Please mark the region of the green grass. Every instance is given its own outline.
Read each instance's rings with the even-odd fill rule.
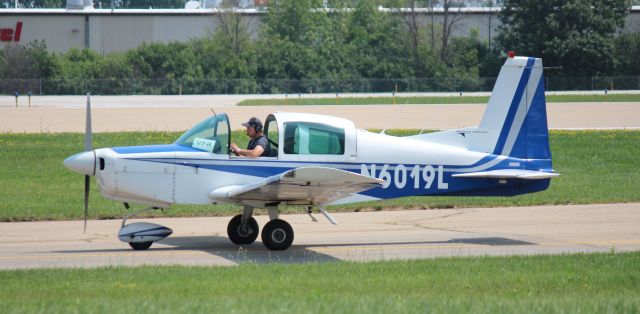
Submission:
[[[384,201],[335,206],[330,211],[353,211],[380,210],[384,208],[413,209],[489,206],[521,206],[551,204],[566,204],[628,202],[640,202],[640,131],[552,131],[550,138],[553,155],[554,168],[563,175],[554,179],[548,191],[514,197],[411,197]],[[81,219],[83,202],[83,177],[64,168],[62,161],[71,154],[82,151],[83,134],[13,134],[3,133],[0,137],[0,221]],[[98,133],[94,135],[94,147],[105,147],[173,142],[180,134],[161,132],[126,132],[122,133]],[[164,212],[151,212],[147,216],[185,216],[230,215],[240,211],[239,207],[227,205],[223,206],[195,206],[177,205]],[[128,211],[119,203],[107,200],[100,196],[93,179],[90,201],[90,219],[119,218]],[[241,146],[246,145],[246,137],[241,131],[233,132],[233,139]],[[407,135],[417,131],[387,131],[388,134]],[[284,212],[295,212],[301,209],[293,207]]]
[[[60,313],[88,312],[131,313],[262,313],[266,312],[287,313],[458,313],[462,312],[485,313],[636,313],[640,311],[640,253],[585,255],[445,258],[427,260],[360,263],[338,262],[332,263],[282,264],[242,264],[237,267],[148,266],[135,268],[59,269],[16,271],[0,271],[0,307],[3,313],[29,313],[33,312]]]
[[[355,98],[351,97],[315,98],[299,98],[294,95],[285,99],[253,99],[241,101],[238,105],[243,106],[291,105],[379,105],[402,104],[451,104],[488,103],[489,96],[442,96],[398,97],[369,97]],[[546,96],[546,102],[640,102],[640,94],[612,94],[608,95],[550,95]]]

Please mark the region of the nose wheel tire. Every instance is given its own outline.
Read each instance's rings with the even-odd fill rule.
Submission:
[[[270,250],[285,250],[290,247],[293,241],[294,237],[294,233],[292,228],[288,222],[279,219],[275,219],[268,222],[264,227],[261,236],[264,246]]]
[[[129,245],[135,250],[146,250],[151,246],[153,242],[152,241],[149,241],[145,242],[129,242]]]
[[[253,243],[257,239],[259,232],[259,227],[256,221],[253,217],[250,217],[246,223],[247,224],[242,225],[242,215],[237,215],[230,220],[227,229],[227,233],[229,238],[234,244],[243,245],[247,245]]]

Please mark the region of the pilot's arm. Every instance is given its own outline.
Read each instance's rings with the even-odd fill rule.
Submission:
[[[262,155],[264,151],[264,147],[260,145],[255,145],[257,146],[253,149],[249,150],[250,149],[241,149],[234,143],[233,142],[230,146],[231,151],[237,155],[238,156],[243,156],[249,158],[256,158]]]

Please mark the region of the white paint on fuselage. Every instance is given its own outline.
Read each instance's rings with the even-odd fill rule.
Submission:
[[[309,166],[318,166],[335,168],[359,172],[362,164],[390,164],[390,169],[394,169],[396,164],[446,166],[457,166],[472,165],[487,155],[460,148],[403,137],[398,137],[358,130],[356,139],[358,155],[347,163],[341,158],[332,162],[326,159],[310,158],[306,161],[296,160],[283,161],[276,158],[259,158],[254,160],[204,152],[175,152],[120,154],[110,149],[97,150],[98,158],[105,158],[105,169],[96,171],[96,176],[103,196],[115,200],[165,207],[169,204],[211,204],[217,201],[209,198],[210,191],[229,185],[244,185],[262,179],[264,175],[244,174],[210,169],[206,167],[243,167],[249,169],[256,166],[256,173],[263,167],[294,168]],[[355,195],[333,203],[338,204],[376,200],[374,196]]]

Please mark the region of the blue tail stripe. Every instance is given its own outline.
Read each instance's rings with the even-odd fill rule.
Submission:
[[[519,105],[521,101],[523,95],[526,88],[532,71],[532,67],[536,59],[531,57],[527,59],[527,64],[520,79],[519,83],[511,103],[509,109],[508,113],[502,128],[495,148],[493,154],[497,155],[501,154],[507,139],[510,130],[512,125]]]
[[[544,159],[549,160],[549,165],[545,168],[550,168],[550,164],[551,154],[549,146],[546,108],[546,104],[544,90],[544,77],[541,76],[525,120],[516,139],[515,144],[509,156],[524,159]]]

